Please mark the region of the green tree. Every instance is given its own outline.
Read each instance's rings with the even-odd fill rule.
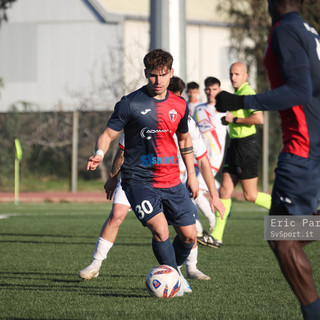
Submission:
[[[317,0],[304,0],[304,2],[301,9],[301,14],[305,20],[315,28],[318,32],[319,34],[320,30],[320,18],[319,14],[320,10],[320,2]]]

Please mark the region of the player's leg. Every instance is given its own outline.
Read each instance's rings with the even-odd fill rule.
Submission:
[[[182,183],[172,188],[161,190],[161,194],[164,210],[168,223],[173,226],[177,234],[173,242],[176,260],[179,269],[188,257],[193,246],[196,241],[197,235],[195,223],[196,207],[190,198],[190,194]],[[189,284],[180,271],[182,284],[182,293],[188,292],[192,292]]]
[[[193,248],[194,244],[196,241],[196,231],[195,224],[191,225],[185,226],[174,226],[174,228],[177,234],[173,242],[173,246],[175,250],[177,265],[180,266],[183,264],[189,255],[192,248]]]
[[[276,177],[272,195],[272,205],[270,211],[270,215],[308,215],[309,212],[316,212],[319,202],[320,178],[320,162],[298,157],[290,154],[280,154],[276,171]],[[299,300],[304,318],[309,320],[320,319],[320,300],[317,293],[312,273],[312,269],[309,260],[303,249],[308,242],[297,241],[269,241],[270,246],[278,260],[282,272],[287,281]]]
[[[303,306],[311,303],[317,300],[318,296],[312,275],[312,269],[309,261],[304,251],[303,251],[301,243],[296,240],[287,241],[283,240],[281,241],[269,241],[270,246],[278,260],[281,269],[285,277],[293,290],[296,294],[300,302]]]
[[[90,265],[83,269],[79,272],[79,276],[84,279],[87,280],[98,277],[100,268],[101,268],[103,260],[105,260],[114,243],[118,233],[121,224],[125,218],[129,209],[130,209],[130,205],[122,188],[119,182],[115,193],[114,198],[112,209],[100,232],[100,237],[98,238],[93,256],[93,260]]]
[[[258,192],[258,163],[261,153],[259,145],[256,140],[255,136],[249,136],[238,143],[237,148],[238,152],[240,156],[237,161],[237,168],[239,175],[240,180],[242,187],[244,198],[248,201],[254,203],[267,209],[270,209],[271,205],[271,197],[268,193]]]
[[[176,259],[174,249],[169,238],[169,232],[168,223],[165,215],[160,193],[161,189],[154,188],[151,184],[133,184],[135,183],[125,186],[124,190],[134,212],[136,216],[142,224],[150,230],[152,234],[152,248],[155,256],[159,264],[165,264],[177,269]]]
[[[190,253],[185,262],[186,268],[186,274],[187,278],[202,280],[210,280],[211,278],[207,275],[205,274],[197,268],[198,256],[198,246],[196,242],[195,242],[190,252]]]
[[[214,228],[216,223],[216,217],[214,213],[212,212],[209,200],[208,199],[205,195],[206,190],[200,189],[199,192],[198,197],[194,200],[196,204],[201,211],[208,220],[209,222],[209,229],[211,232]]]
[[[160,212],[147,221],[145,225],[149,228],[153,236],[152,241],[152,248],[155,256],[160,265],[161,264],[168,265],[178,270],[174,248],[169,238],[169,233],[168,224],[165,216],[163,212]]]
[[[209,222],[209,229],[211,233],[213,231],[216,221],[216,217],[214,213],[212,212],[209,200],[208,199],[205,195],[206,192],[208,192],[207,187],[203,178],[198,168],[195,168],[197,174],[197,178],[199,183],[199,192],[198,196],[194,201],[197,206],[208,220]]]
[[[121,224],[125,218],[130,207],[126,205],[120,204],[114,204],[111,212],[108,218],[102,227],[100,237],[98,238],[93,256],[93,260],[90,265],[79,272],[79,276],[84,279],[87,280],[98,277],[100,268],[101,268],[103,260],[107,258],[108,253],[112,247],[118,233],[119,228]]]
[[[240,180],[242,187],[244,199],[248,201],[254,203],[267,209],[270,209],[271,205],[271,197],[268,193],[258,192],[257,183],[258,185],[258,177],[247,179],[242,179]]]
[[[183,296],[184,293],[188,292],[192,292],[191,288],[186,280],[182,275],[177,265],[175,249],[169,238],[169,232],[168,223],[166,218],[163,212],[160,212],[147,219],[147,221],[141,221],[145,226],[149,228],[153,236],[152,241],[152,248],[155,256],[157,260],[160,265],[168,265],[174,268],[179,272],[181,279],[181,286],[177,296]],[[141,213],[136,215],[139,219],[139,217]]]
[[[202,237],[204,232],[204,230],[201,222],[199,218],[196,218],[196,225],[197,237]]]
[[[191,253],[193,247],[196,242],[196,231],[195,224],[184,226],[173,226],[177,234],[173,242],[173,245],[175,253],[177,264],[181,278],[181,294],[186,293],[191,293],[192,290],[188,282],[184,277],[180,269],[183,264]]]
[[[196,226],[197,237],[203,236],[204,230],[201,222],[199,216],[197,207],[194,202],[194,200],[192,200],[192,202],[194,209],[195,224]]]
[[[197,268],[198,256],[198,249],[197,242],[195,242],[188,256],[185,261],[186,269],[186,274],[187,278],[189,278],[201,280],[210,280],[210,277],[206,275]],[[198,215],[198,211],[197,207],[193,203],[194,210],[194,214],[196,222],[195,226],[196,226],[197,237],[199,236],[203,236],[203,228]]]
[[[223,175],[222,184],[220,188],[220,198],[225,207],[225,214],[223,219],[221,219],[220,213],[216,211],[216,224],[213,232],[209,235],[213,238],[207,238],[207,245],[209,246],[218,248],[222,244],[223,236],[228,217],[231,207],[232,202],[231,198],[233,190],[238,182],[238,177],[228,172],[224,172]]]
[[[167,221],[173,226],[177,234],[173,242],[177,264],[178,266],[182,265],[188,256],[196,240],[197,234],[195,224],[196,208],[190,197],[190,195],[186,187],[181,183],[175,187],[164,189],[160,189],[162,203]]]

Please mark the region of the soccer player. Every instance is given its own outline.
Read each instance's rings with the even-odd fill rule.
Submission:
[[[196,170],[200,172],[201,176],[206,189],[209,193],[210,203],[205,199],[209,206],[208,211],[209,209],[212,215],[215,206],[220,213],[224,212],[224,209],[218,196],[214,178],[209,160],[207,156],[207,150],[195,121],[189,115],[188,120],[188,127],[194,149],[195,164]],[[197,244],[195,243],[192,250],[185,263],[187,272],[187,277],[197,279],[206,280],[210,280],[210,277],[209,277],[196,268],[198,251]],[[183,80],[178,77],[173,76],[170,82],[169,90],[178,95],[183,96],[183,91],[185,87]],[[196,210],[196,224],[197,234],[203,234],[203,228]]]
[[[221,90],[220,85],[221,87],[220,81],[214,77],[209,77],[204,80],[205,88],[205,93],[207,98],[207,102],[196,107],[194,114],[194,119],[199,129],[207,150],[208,154],[207,153],[214,177],[217,174],[221,166],[223,159],[228,128],[220,122],[225,114],[217,112],[215,106],[215,97]],[[216,221],[216,215],[212,212],[208,201],[206,197],[207,189],[200,171],[196,168],[197,177],[199,181],[199,194],[195,202],[200,209],[209,221],[209,233],[214,229]],[[198,242],[206,245],[205,239],[203,238],[205,234],[198,234]]]
[[[217,107],[220,111],[255,108],[261,110],[279,110],[281,121],[283,148],[279,155],[272,195],[272,203],[269,215],[310,215],[317,212],[320,195],[320,63],[320,38],[315,29],[302,19],[299,13],[303,0],[268,0],[268,7],[272,20],[272,24],[264,59],[272,90],[264,93],[250,96],[238,96],[225,92],[217,97]],[[297,240],[285,240],[281,241],[268,241],[278,261],[282,272],[300,302],[304,319],[309,320],[320,319],[320,301],[312,275],[312,268],[303,247],[310,242]]]
[[[120,182],[117,178],[123,163],[124,143],[124,135],[119,142],[119,148],[113,162],[112,168],[110,172],[109,177],[105,185],[105,190],[107,195],[107,199],[111,200],[116,187],[112,210],[107,220],[103,226],[99,237],[96,246],[93,256],[94,259],[90,265],[79,272],[79,276],[86,280],[98,277],[103,260],[107,258],[107,255],[114,243],[120,226],[130,209],[130,205],[121,186]],[[200,166],[204,176],[207,180],[212,196],[212,210],[214,210],[214,204],[222,210],[221,203],[218,198],[218,194],[215,188],[211,171],[209,170],[210,166],[205,156],[206,150],[196,126],[192,118],[188,117],[188,126],[194,148],[194,154],[196,158],[199,158]],[[198,252],[196,241],[191,251],[185,262],[186,266],[187,277],[190,278],[204,280],[209,280],[211,278],[196,268]],[[185,87],[183,80],[178,77],[173,76],[170,81],[169,90],[176,94],[181,96]]]
[[[196,198],[198,194],[198,182],[194,171],[193,160],[193,150],[187,122],[188,110],[185,100],[167,90],[173,71],[172,67],[173,59],[170,53],[160,49],[151,50],[144,58],[145,75],[148,80],[147,85],[122,98],[116,105],[115,109],[104,130],[98,139],[96,145],[96,153],[88,159],[87,170],[95,170],[102,160],[109,147],[111,141],[124,129],[125,137],[124,163],[121,170],[122,186],[131,206],[142,225],[148,227],[152,234],[152,246],[154,254],[159,263],[169,265],[177,269],[177,265],[182,265],[192,249],[196,237],[195,220],[193,214],[193,206],[187,190],[180,181],[178,164],[177,149],[173,136],[176,132],[181,154],[187,169],[188,174],[187,185],[193,197]],[[173,226],[177,234],[172,244],[169,238],[168,222]]]
[[[240,110],[228,112],[222,120],[229,125],[229,130],[230,144],[227,150],[225,162],[223,166],[223,176],[220,191],[220,196],[226,209],[226,217],[229,215],[232,202],[231,196],[236,185],[240,181],[244,197],[248,201],[254,203],[265,208],[270,209],[271,203],[271,195],[262,192],[258,192],[257,183],[258,185],[258,162],[260,154],[260,147],[257,140],[256,133],[256,125],[263,124],[264,120],[262,112],[252,109],[240,109]],[[230,70],[230,80],[235,90],[235,95],[251,95],[256,93],[250,86],[248,82],[248,74],[246,65],[241,62],[236,62],[231,65]],[[205,235],[205,241],[208,246],[218,248],[222,245],[224,231],[227,219],[221,220],[218,214],[216,216],[216,224],[214,229],[210,235]]]
[[[200,92],[199,91],[199,84],[193,81],[188,83],[187,84],[187,92],[188,102],[189,114],[192,118],[193,117],[194,111],[196,107],[196,106],[200,104],[199,97]]]

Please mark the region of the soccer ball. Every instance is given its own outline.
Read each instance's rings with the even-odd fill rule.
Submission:
[[[150,270],[146,277],[146,287],[150,295],[154,297],[161,298],[172,298],[177,294],[180,289],[181,283],[179,274],[177,270],[170,266],[166,265],[160,265],[155,267]]]

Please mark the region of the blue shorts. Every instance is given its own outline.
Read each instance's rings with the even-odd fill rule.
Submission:
[[[319,204],[320,192],[320,160],[309,159],[300,157],[289,153],[280,153],[278,160],[278,164],[276,170],[275,169],[276,176],[272,193],[272,203],[270,211],[270,215],[310,215],[316,212]]]
[[[163,211],[169,224],[176,226],[186,226],[195,224],[194,209],[194,205],[191,200],[188,191],[185,186],[181,183],[176,186],[169,188],[155,188],[150,184],[135,183],[123,186],[124,190],[134,212],[137,217],[144,226],[146,225],[147,221],[159,213]]]

